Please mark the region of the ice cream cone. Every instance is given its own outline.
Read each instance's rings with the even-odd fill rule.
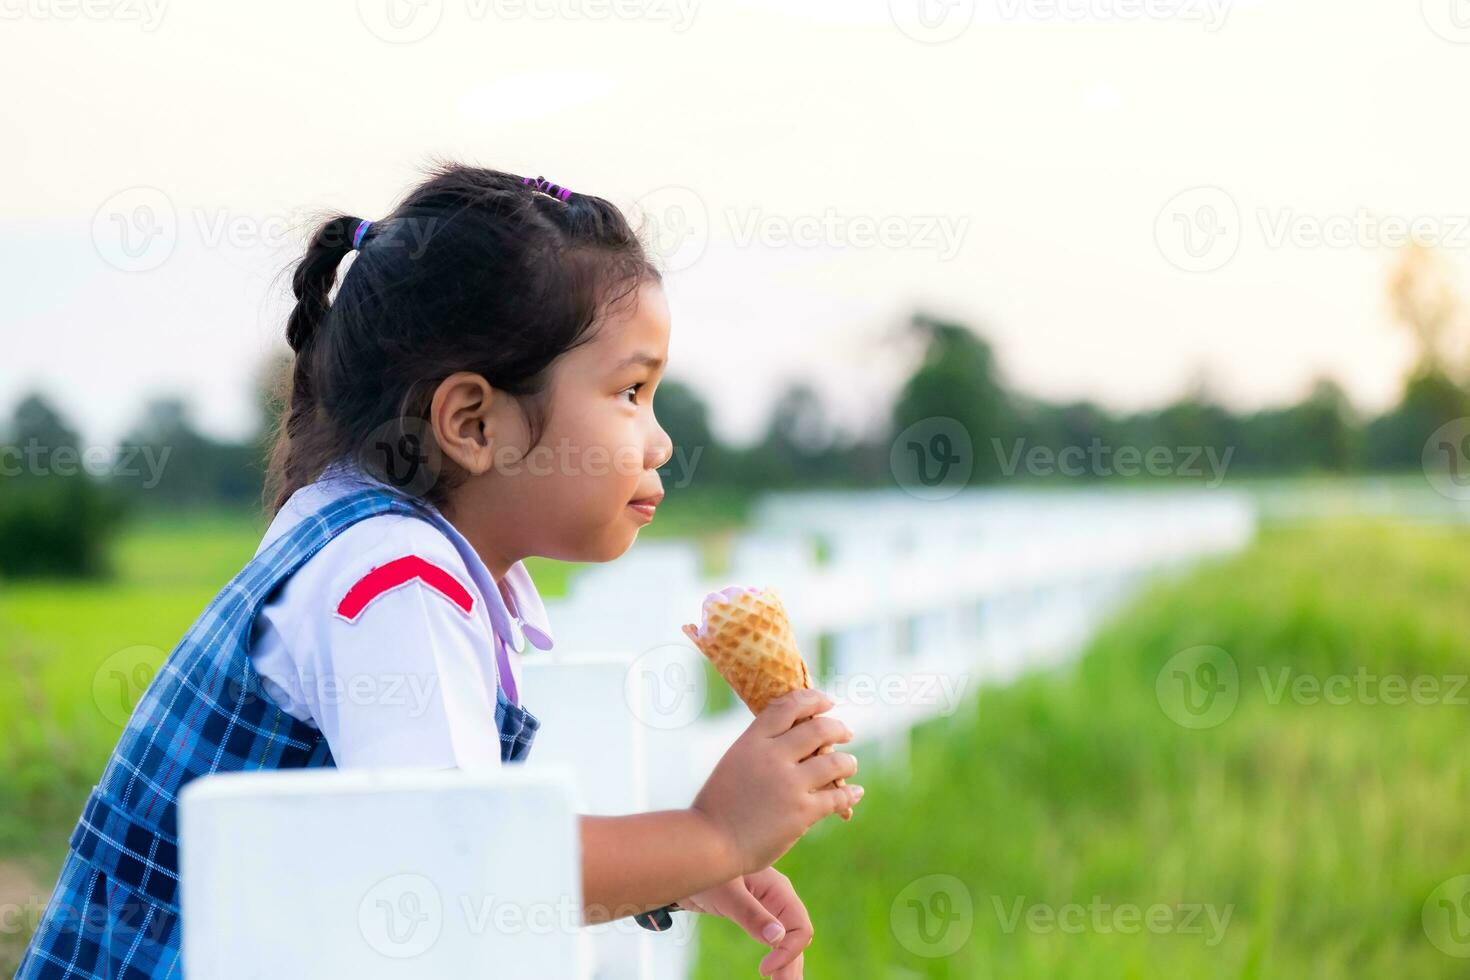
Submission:
[[[811,687],[810,674],[796,643],[786,612],[778,594],[771,588],[758,589],[735,586],[709,594],[703,603],[703,626],[685,625],[682,630],[710,661],[736,694],[754,714],[759,714],[773,700],[791,691]],[[819,753],[831,752],[833,745],[821,746]],[[850,808],[842,813],[843,819],[851,819],[852,812]],[[843,786],[845,781],[839,778],[832,785]]]

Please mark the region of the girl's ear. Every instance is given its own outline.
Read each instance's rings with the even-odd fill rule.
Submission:
[[[494,444],[494,414],[492,410],[498,400],[507,397],[492,387],[481,375],[470,372],[457,372],[444,379],[437,387],[431,402],[429,421],[442,452],[464,470],[474,476],[490,471],[493,464]]]

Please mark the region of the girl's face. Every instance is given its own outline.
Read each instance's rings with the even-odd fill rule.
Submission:
[[[448,515],[482,555],[498,579],[515,560],[533,555],[571,561],[606,562],[626,552],[650,517],[632,505],[637,501],[657,502],[663,491],[657,469],[673,455],[672,441],[654,417],[653,398],[667,361],[671,319],[662,288],[646,282],[595,327],[595,337],[553,363],[544,427],[539,444],[528,451],[530,433],[514,399],[494,391],[481,417],[488,439],[469,451],[483,465],[486,450],[493,454],[490,465],[457,490]],[[452,445],[446,448],[462,465],[465,461]]]

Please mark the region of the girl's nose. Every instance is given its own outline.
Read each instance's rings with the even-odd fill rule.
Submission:
[[[668,462],[673,456],[673,444],[671,439],[662,427],[657,427],[658,438],[654,440],[650,446],[649,455],[651,469],[656,469]]]

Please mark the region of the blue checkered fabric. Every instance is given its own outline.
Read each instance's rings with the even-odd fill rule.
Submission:
[[[170,654],[141,697],[100,779],[86,802],[52,897],[19,967],[17,979],[58,978],[133,980],[181,976],[177,841],[177,796],[184,785],[201,775],[223,771],[333,766],[329,745],[319,731],[285,713],[264,691],[248,654],[253,622],[272,592],[339,533],[356,522],[386,512],[430,518],[420,504],[387,488],[374,487],[337,498],[275,541],[224,586]],[[498,689],[495,716],[504,762],[519,762],[527,757],[540,721]]]

